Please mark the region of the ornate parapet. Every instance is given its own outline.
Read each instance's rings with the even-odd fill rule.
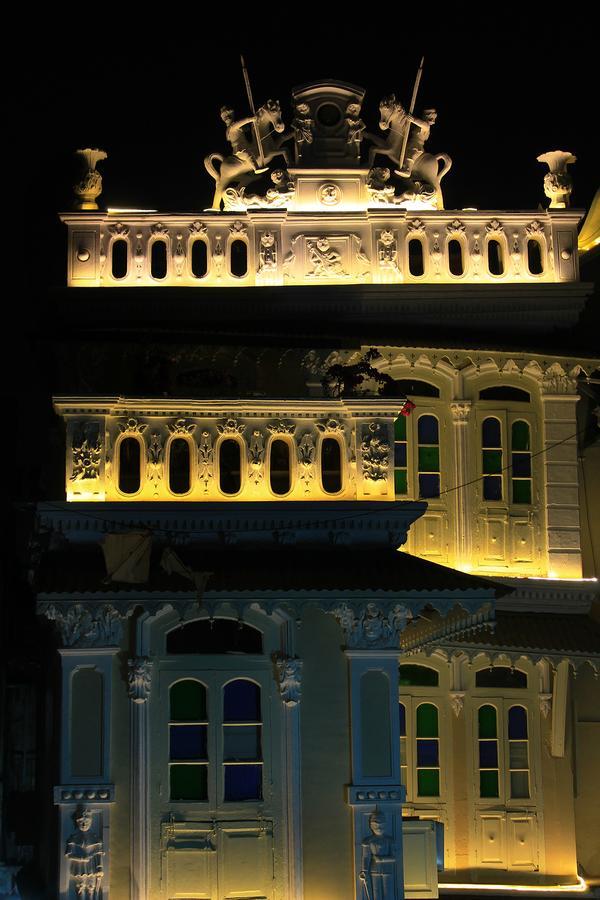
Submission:
[[[466,210],[404,209],[368,189],[368,170],[295,170],[289,172],[292,188],[285,206],[268,211],[246,207],[202,215],[135,213],[71,213],[61,216],[69,231],[68,284],[72,287],[127,287],[156,286],[219,287],[404,283],[409,284],[534,284],[578,281],[577,228],[581,212],[554,208],[543,213]]]

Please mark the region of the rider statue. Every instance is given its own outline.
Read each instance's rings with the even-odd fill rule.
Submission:
[[[403,177],[410,177],[414,165],[417,160],[424,152],[424,146],[431,133],[431,128],[435,122],[437,117],[437,113],[435,109],[424,110],[422,119],[412,115],[406,114],[407,127],[410,129],[408,139],[405,155],[402,167],[397,170],[397,174]],[[411,125],[417,126],[411,129]]]
[[[225,105],[221,108],[220,112],[221,118],[226,126],[226,138],[230,143],[232,147],[233,155],[242,161],[250,164],[255,174],[266,170],[261,168],[254,154],[252,145],[248,140],[243,130],[244,126],[255,123],[258,120],[256,116],[247,117],[236,121],[234,115],[234,110]]]

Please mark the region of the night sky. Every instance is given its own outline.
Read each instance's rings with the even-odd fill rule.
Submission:
[[[207,20],[199,13],[163,9],[147,36],[148,12],[140,10],[137,21],[126,21],[122,9],[95,7],[88,24],[84,12],[47,45],[40,34],[16,96],[23,126],[10,132],[22,173],[18,196],[25,220],[35,207],[44,226],[45,280],[58,285],[64,282],[66,232],[57,224],[56,211],[70,209],[78,167],[73,150],[87,146],[104,148],[110,157],[99,166],[104,178],[103,206],[155,208],[160,211],[202,211],[211,196],[212,182],[202,166],[206,153],[227,150],[219,107],[230,102],[240,116],[248,113],[239,56],[245,54],[257,106],[268,98],[279,99],[288,125],[291,87],[325,77],[347,81],[367,88],[362,114],[370,130],[377,130],[379,100],[392,91],[407,105],[421,54],[426,59],[416,110],[434,106],[439,115],[427,149],[451,154],[454,166],[443,182],[446,208],[515,209],[548,206],[541,187],[546,168],[535,157],[552,148],[575,152],[573,206],[588,208],[598,183],[594,112],[598,98],[593,75],[596,61],[591,42],[592,23],[584,16],[541,6],[537,20],[504,3],[495,13],[472,15],[465,4],[454,4],[452,16],[439,13],[439,4],[398,7],[342,15],[344,24],[321,20],[321,11],[312,4],[301,11],[248,8],[232,15],[233,5]],[[42,273],[25,268],[37,278]]]

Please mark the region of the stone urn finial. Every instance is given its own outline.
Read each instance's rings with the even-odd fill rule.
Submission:
[[[567,170],[568,165],[576,162],[576,157],[568,151],[556,150],[547,152],[537,157],[537,161],[548,164],[549,171],[544,178],[544,192],[550,200],[550,208],[568,208],[570,196],[572,189],[572,180]]]
[[[85,167],[83,176],[79,182],[72,187],[77,198],[74,209],[85,210],[95,210],[99,208],[96,201],[102,190],[102,177],[96,166],[98,162],[107,158],[107,153],[103,150],[87,148],[77,150],[76,154],[81,157]]]

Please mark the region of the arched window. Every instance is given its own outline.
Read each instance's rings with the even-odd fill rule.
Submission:
[[[196,278],[202,278],[207,274],[208,268],[208,250],[206,241],[201,238],[193,240],[191,247],[191,267],[192,275]]]
[[[498,731],[497,726],[497,712],[494,706],[487,704],[480,707],[478,711],[479,790],[480,798],[496,798],[500,796]]]
[[[399,668],[399,680],[400,686],[412,686],[431,687],[439,685],[439,673],[434,669],[430,667],[416,664],[401,664]]]
[[[240,278],[246,276],[248,269],[248,248],[246,242],[241,239],[236,239],[231,242],[230,249],[230,272],[232,276]]]
[[[511,486],[512,504],[532,504],[532,470],[531,461],[530,428],[527,422],[520,420],[512,422],[511,433]]]
[[[503,493],[502,488],[503,453],[502,445],[501,422],[495,417],[487,417],[482,424],[482,457],[483,495],[484,499],[494,501],[502,500]]]
[[[487,258],[488,270],[492,276],[500,276],[504,274],[504,258],[502,246],[498,240],[494,239],[490,239],[487,244]]]
[[[228,495],[235,495],[241,490],[241,445],[239,441],[232,438],[226,438],[220,443],[218,456],[219,462],[219,483],[221,492]]]
[[[540,241],[535,238],[530,238],[527,242],[527,262],[529,273],[532,275],[538,275],[543,274],[544,269],[543,264],[543,258],[542,249]]]
[[[419,497],[423,499],[440,497],[440,460],[439,437],[439,425],[437,417],[430,415],[421,415],[418,420],[418,473]]]
[[[456,277],[462,276],[464,272],[463,253],[462,242],[456,239],[451,239],[448,243],[448,264],[450,273]]]
[[[113,278],[117,279],[121,279],[126,277],[128,269],[128,242],[121,238],[114,241],[111,248],[111,269]]]
[[[416,709],[416,755],[417,777],[417,793],[419,797],[438,797],[440,793],[439,729],[437,707],[430,703],[422,703]]]
[[[141,483],[141,448],[140,443],[137,438],[131,437],[124,437],[119,444],[119,465],[118,478],[119,490],[125,494],[134,494],[139,491]]]
[[[496,385],[479,391],[479,400],[495,400],[513,402],[525,402],[529,403],[531,400],[531,396],[529,392],[509,385]]]
[[[410,274],[416,277],[421,277],[424,273],[424,257],[423,244],[420,238],[415,237],[408,240],[408,265]]]
[[[166,241],[161,239],[153,241],[151,248],[151,275],[154,279],[161,280],[165,278],[168,270],[167,257],[167,245]]]
[[[336,494],[340,492],[342,488],[342,472],[341,449],[338,439],[328,437],[323,439],[321,443],[320,453],[321,467],[321,476],[323,491],[330,494]]]
[[[493,688],[507,688],[516,689],[527,688],[528,683],[527,674],[517,669],[511,668],[507,666],[493,666],[476,671],[475,682],[476,687]]]
[[[288,441],[278,438],[271,440],[270,447],[270,455],[269,474],[271,491],[278,496],[286,495],[290,491],[291,485],[291,464],[290,445]]]
[[[191,464],[190,445],[187,439],[181,438],[174,438],[169,445],[169,487],[172,493],[180,495],[188,493],[191,486]]]
[[[238,620],[222,618],[196,620],[177,627],[168,633],[166,639],[167,654],[263,654],[262,634],[258,629]]]
[[[170,797],[171,801],[208,802],[208,718],[206,688],[198,681],[187,678],[172,685],[169,692],[170,715],[169,720],[169,773]]]
[[[224,798],[225,802],[256,800],[262,799],[262,725],[260,687],[253,682],[246,679],[237,679],[225,685],[223,692],[223,746]]]

